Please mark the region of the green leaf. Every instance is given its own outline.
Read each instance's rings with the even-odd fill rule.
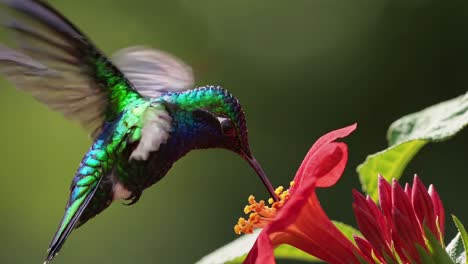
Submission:
[[[279,246],[274,250],[274,254],[276,259],[282,259],[297,260],[307,262],[322,262],[322,261],[305,252],[302,251],[294,247],[289,245],[284,244]]]
[[[424,227],[425,232],[426,236],[426,245],[430,252],[426,252],[421,246],[417,245],[417,247],[419,254],[422,259],[424,264],[428,263],[441,264],[455,264],[441,244],[435,235],[426,227]]]
[[[419,256],[421,260],[421,263],[426,264],[437,264],[431,257],[429,253],[422,247],[418,244],[416,244],[416,248],[418,252]]]
[[[255,242],[261,230],[256,230],[254,234],[244,235],[237,239],[216,250],[199,260],[196,264],[220,264],[224,263],[233,264],[237,264],[242,263]],[[309,254],[289,245],[284,244],[277,247],[274,251],[275,257],[278,259],[298,260],[306,262],[323,262]],[[362,236],[360,232],[353,227],[337,221],[333,221],[336,227],[349,239],[354,243],[353,234],[355,235]]]
[[[274,254],[276,259],[286,259],[307,262],[313,262],[317,263],[322,261],[305,252],[302,251],[292,246],[285,244],[279,246],[274,250]],[[241,256],[229,261],[225,262],[206,262],[206,264],[210,263],[211,264],[219,264],[223,263],[228,264],[241,264],[244,260],[246,258],[248,251],[247,253]]]
[[[381,152],[368,156],[365,162],[358,167],[358,171],[363,190],[375,201],[378,199],[378,188],[377,183],[379,174],[386,178],[389,182],[393,178],[398,179],[402,175],[403,171],[409,162],[416,154],[427,142],[426,140],[415,140],[391,147]]]
[[[464,226],[458,218],[454,215],[452,215],[453,220],[459,231],[459,232],[456,237],[452,240],[447,248],[447,250],[452,258],[457,264],[462,263],[460,264],[464,264],[468,263],[468,235],[466,230]]]
[[[376,202],[378,196],[377,185],[377,176],[380,174],[389,181],[393,178],[399,179],[407,165],[420,149],[429,142],[437,142],[446,140],[453,136],[468,125],[468,91],[466,94],[430,107],[418,112],[403,117],[393,123],[389,128],[387,136],[389,144],[389,148],[375,154],[368,156],[364,163],[358,166],[357,170],[359,175],[363,190]]]
[[[363,236],[360,231],[355,228],[354,227],[338,221],[333,220],[335,221],[332,221],[337,228],[353,243],[355,244],[355,242],[353,236],[353,235],[363,237]]]

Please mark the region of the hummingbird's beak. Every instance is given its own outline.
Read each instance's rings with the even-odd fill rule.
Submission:
[[[261,180],[264,185],[267,189],[271,196],[275,201],[278,201],[278,198],[276,194],[272,185],[266,175],[264,171],[258,162],[254,157],[245,156],[245,158],[247,161],[257,174]]]

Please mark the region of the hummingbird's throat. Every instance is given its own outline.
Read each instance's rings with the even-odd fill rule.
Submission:
[[[254,196],[250,195],[248,199],[249,204],[244,208],[244,213],[249,214],[249,218],[240,217],[237,223],[234,228],[235,233],[239,235],[243,233],[248,234],[253,233],[254,229],[258,228],[262,228],[272,221],[273,221],[279,211],[284,205],[290,196],[290,191],[294,185],[294,180],[290,184],[290,188],[285,190],[282,186],[276,188],[275,193],[278,200],[275,202],[273,198],[269,198],[268,202],[268,206],[264,200],[256,201]]]

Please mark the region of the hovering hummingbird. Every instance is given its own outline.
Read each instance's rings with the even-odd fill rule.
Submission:
[[[113,201],[123,199],[132,204],[138,201],[143,191],[164,177],[175,162],[193,149],[222,148],[235,152],[248,162],[258,175],[272,197],[276,199],[273,188],[261,167],[252,154],[249,145],[245,116],[237,98],[222,88],[210,86],[194,88],[194,81],[191,68],[173,56],[160,51],[144,47],[133,47],[121,50],[109,60],[78,28],[47,3],[39,0],[0,0],[0,28],[11,34],[12,45],[0,45],[0,71],[21,90],[25,91],[54,110],[60,111],[67,117],[77,121],[90,132],[94,142],[83,158],[71,183],[69,199],[63,217],[49,247],[45,263],[51,261],[61,248],[72,230],[82,225],[108,207]]]

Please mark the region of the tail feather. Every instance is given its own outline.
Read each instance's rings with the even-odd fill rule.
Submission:
[[[46,258],[44,263],[49,263],[57,254],[70,234],[76,226],[81,216],[93,197],[97,190],[102,178],[100,178],[89,186],[75,186],[72,191],[71,197],[65,213],[60,225],[48,249],[48,254]],[[75,195],[79,195],[79,197],[74,197]]]
[[[121,133],[114,133],[116,126],[122,126],[121,122],[126,122],[121,120],[119,122],[111,123],[104,127],[103,131],[95,141],[89,150],[83,158],[71,186],[71,192],[65,212],[59,227],[55,234],[49,247],[45,263],[50,262],[59,251],[74,228],[78,227],[89,219],[108,207],[112,200],[112,181],[108,180],[112,171],[114,160],[108,156],[114,157],[124,147],[128,130],[125,129],[117,130]]]

